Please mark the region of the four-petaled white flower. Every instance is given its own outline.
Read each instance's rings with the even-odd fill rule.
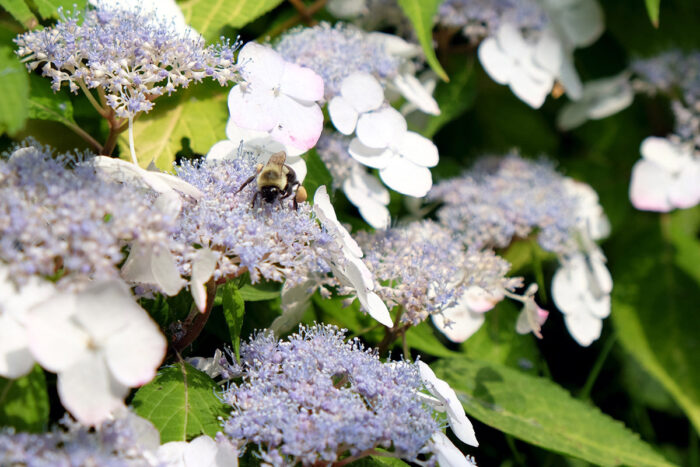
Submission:
[[[343,181],[342,187],[343,191],[350,202],[357,207],[361,215],[369,225],[376,229],[385,229],[389,227],[391,220],[390,214],[387,207],[390,201],[390,195],[388,191],[372,174],[368,173],[366,169],[358,164],[353,166],[349,177]]]
[[[628,107],[633,102],[634,94],[627,72],[615,76],[603,78],[584,83],[581,99],[566,104],[557,115],[557,126],[563,130],[570,130],[584,123],[588,120],[595,120],[608,117]]]
[[[30,372],[35,363],[35,359],[30,350],[28,337],[25,323],[27,313],[36,305],[50,298],[55,292],[55,288],[52,283],[36,278],[31,278],[28,283],[18,287],[9,279],[6,266],[0,265],[0,376],[13,379],[23,376]]]
[[[322,78],[310,69],[285,61],[282,56],[270,48],[250,41],[239,52],[238,61],[244,81],[231,89],[228,99],[228,104],[231,118],[238,127],[269,133],[276,141],[304,152],[315,145],[320,135],[323,124],[323,113],[316,102],[323,99],[324,84]]]
[[[480,329],[485,320],[485,313],[490,310],[499,302],[504,299],[504,294],[497,291],[489,291],[479,286],[469,286],[456,304],[441,311],[441,313],[431,315],[432,320],[435,325],[450,341],[460,343],[465,341]]]
[[[700,202],[700,157],[694,153],[691,146],[674,143],[665,138],[649,137],[642,142],[641,151],[643,158],[635,163],[632,172],[629,194],[631,202],[637,209],[651,211],[668,212],[676,208],[684,209],[694,206]]]
[[[386,185],[403,194],[415,197],[424,197],[432,186],[432,175],[428,168],[436,165],[439,159],[437,147],[428,139],[412,131],[408,131],[405,118],[393,107],[383,107],[381,109],[363,114],[358,120],[356,132],[357,136],[350,143],[349,152],[353,158],[366,166],[379,169],[380,176]]]
[[[62,404],[83,424],[96,425],[108,418],[113,411],[123,406],[123,400],[131,387],[137,387],[151,380],[165,355],[166,341],[158,327],[149,316],[134,300],[127,286],[121,281],[113,280],[93,283],[78,293],[62,292],[34,307],[27,315],[26,325],[31,352],[42,367],[58,374],[57,387]]]
[[[342,81],[339,95],[332,98],[328,104],[329,115],[332,123],[341,134],[349,135],[354,132],[361,114],[378,109],[384,102],[384,93],[381,85],[371,74],[364,72],[357,72],[348,76]]]
[[[478,447],[479,444],[476,438],[472,424],[467,417],[461,404],[454,390],[450,387],[448,383],[438,378],[429,366],[421,361],[417,362],[419,369],[421,378],[426,388],[432,396],[421,394],[428,404],[437,410],[446,413],[449,425],[456,436],[463,442],[472,446]]]

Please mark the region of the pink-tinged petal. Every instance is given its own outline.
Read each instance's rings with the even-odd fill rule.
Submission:
[[[564,50],[559,36],[551,29],[546,29],[542,34],[535,46],[534,53],[534,62],[552,75],[557,75],[564,59]]]
[[[218,255],[208,248],[202,248],[196,252],[192,262],[192,272],[190,282],[190,290],[195,303],[200,312],[204,311],[206,307],[206,295],[205,284],[211,277],[215,270],[218,258]]]
[[[288,96],[306,103],[312,103],[323,99],[324,95],[324,84],[323,80],[319,75],[309,68],[300,66],[286,61],[280,84],[280,92]]]
[[[462,300],[454,306],[445,309],[439,314],[435,314],[431,315],[432,320],[438,330],[444,334],[450,341],[460,343],[465,341],[480,329],[485,320],[485,314],[471,311],[467,305]]]
[[[587,313],[565,314],[564,319],[567,329],[576,342],[580,345],[586,347],[599,338],[602,331],[602,319]]]
[[[408,130],[401,138],[397,149],[400,154],[412,162],[420,166],[427,167],[434,167],[439,161],[438,149],[430,139],[426,138],[419,134]]]
[[[384,148],[398,143],[403,135],[407,130],[407,124],[405,118],[397,110],[392,107],[386,107],[379,110],[362,114],[358,120],[356,133],[358,138],[364,145],[374,148]]]
[[[431,94],[415,76],[409,73],[405,73],[396,76],[393,81],[394,84],[401,94],[405,98],[423,112],[432,115],[440,115],[440,110],[437,103]]]
[[[228,104],[231,120],[238,126],[247,129],[259,131],[269,131],[276,125],[278,117],[275,113],[276,106],[275,102],[276,98],[272,89],[256,84],[245,83],[234,86],[229,93],[228,100]]]
[[[211,160],[223,160],[235,158],[239,147],[239,142],[234,142],[233,140],[227,139],[228,140],[223,140],[216,143],[211,147],[206,156],[206,159]]]
[[[125,386],[134,387],[147,383],[154,378],[157,370],[165,355],[167,344],[166,340],[157,325],[144,310],[143,310],[134,302],[129,313],[130,321],[128,325],[107,338],[103,344],[103,351],[107,365],[117,381]]]
[[[34,307],[27,315],[26,326],[30,349],[35,358],[45,369],[57,373],[74,365],[87,352],[90,341],[90,336],[73,321],[77,300],[75,295],[71,293],[61,293]]]
[[[157,287],[168,296],[175,296],[186,283],[180,276],[174,256],[168,250],[154,247],[145,247],[136,243],[132,245],[129,255],[122,268],[122,277],[128,282],[151,285]]]
[[[313,211],[332,236],[338,240],[350,254],[358,258],[363,256],[362,250],[354,239],[350,235],[348,231],[339,223],[334,209],[331,203],[325,186],[319,187],[314,195],[314,204]]]
[[[640,210],[663,212],[667,212],[673,209],[668,197],[669,192],[674,181],[672,175],[664,168],[652,161],[645,159],[641,159],[636,162],[632,170],[629,192],[630,200],[634,207]]]
[[[507,84],[515,70],[515,63],[499,46],[495,38],[489,37],[483,41],[478,48],[478,56],[483,68],[490,77],[496,82],[500,84]]]
[[[429,169],[417,165],[405,158],[401,157],[395,159],[386,167],[380,170],[380,176],[386,185],[396,191],[406,195],[420,198],[426,195],[432,186],[432,177]]]
[[[525,57],[531,56],[532,50],[531,46],[526,43],[517,25],[507,22],[502,24],[496,34],[496,38],[500,49],[510,56],[517,60],[521,60]]]
[[[281,94],[277,99],[277,104],[276,109],[278,122],[270,132],[271,136],[277,141],[285,145],[305,151],[315,146],[321,133],[323,126],[323,114],[319,106],[315,103],[309,104],[303,104]]]
[[[280,54],[269,47],[252,42],[249,42],[241,48],[238,56],[237,63],[241,69],[241,74],[248,83],[258,83],[269,88],[278,87],[282,81],[287,63]]]
[[[692,151],[688,148],[677,145],[665,138],[657,137],[647,137],[642,143],[640,147],[640,151],[644,159],[655,163],[668,172],[674,172],[678,171],[689,162],[692,156]]]
[[[341,84],[340,94],[358,113],[362,113],[378,109],[384,101],[384,93],[381,84],[371,74],[363,72],[356,72],[345,78]]]
[[[358,138],[354,138],[351,142],[348,151],[353,158],[362,164],[369,167],[381,169],[387,167],[393,160],[399,156],[390,149],[386,148],[374,148],[364,145]]]
[[[534,301],[534,299],[531,299],[525,303],[516,321],[516,332],[520,334],[527,334],[531,332],[537,337],[542,339],[541,328],[548,317],[549,312],[539,307]]]
[[[328,110],[331,121],[337,130],[342,134],[349,135],[353,133],[355,129],[359,115],[358,111],[353,106],[350,101],[341,96],[333,97],[328,104]]]
[[[533,78],[530,73],[523,72],[512,75],[509,85],[512,91],[518,98],[533,108],[540,108],[544,102],[549,92],[552,88],[553,82],[552,78],[541,80]]]
[[[109,418],[112,412],[124,406],[123,400],[129,391],[128,387],[121,384],[113,378],[100,352],[88,351],[75,364],[59,373],[57,383],[58,394],[64,407],[81,423],[87,425],[97,425]]]
[[[440,431],[436,431],[432,436],[430,442],[430,450],[436,455],[439,467],[470,467],[475,465],[468,461],[464,454],[455,446],[445,434]]]
[[[4,313],[0,312],[0,376],[11,379],[14,379],[29,373],[34,365],[35,361],[29,349],[29,344],[25,327],[7,312]]]
[[[478,313],[483,313],[493,309],[497,303],[503,300],[504,296],[502,293],[494,294],[479,286],[469,286],[467,289],[462,299],[465,305],[472,311]]]
[[[669,200],[675,207],[683,209],[692,207],[700,202],[700,160],[694,160],[680,169],[680,172],[675,181],[669,190]]]

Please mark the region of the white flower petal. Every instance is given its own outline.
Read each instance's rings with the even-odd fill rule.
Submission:
[[[471,311],[461,299],[460,302],[454,306],[444,309],[441,313],[431,315],[432,321],[438,330],[444,334],[450,341],[460,343],[465,341],[480,329],[485,320],[485,314]]]
[[[397,156],[390,148],[372,148],[363,144],[358,138],[353,138],[348,149],[349,154],[357,161],[366,166],[374,168],[383,168],[389,165]]]
[[[25,327],[13,317],[8,311],[0,313],[0,376],[11,379],[14,379],[29,373],[34,365],[35,361],[28,347],[29,343]]]
[[[669,189],[668,197],[670,201],[675,207],[683,209],[692,207],[700,202],[700,160],[695,160],[683,166],[675,181]]]
[[[343,190],[351,203],[357,207],[361,215],[370,225],[376,229],[383,229],[388,228],[390,221],[390,214],[386,206],[389,202],[389,192],[376,178],[358,166],[354,166],[350,177],[343,182]]]
[[[271,323],[270,328],[276,335],[284,334],[294,328],[301,320],[303,315],[310,305],[310,299],[318,285],[316,281],[309,280],[290,288],[286,282],[283,287],[281,295],[282,308],[283,312]]]
[[[614,114],[628,107],[633,102],[634,96],[634,91],[626,74],[624,73],[613,77],[601,79],[584,85],[584,94],[591,100],[588,109],[588,116],[592,119],[602,119]]]
[[[340,93],[344,100],[355,109],[358,113],[362,113],[378,109],[384,101],[384,94],[382,86],[371,74],[363,72],[355,72],[344,79],[341,84]]]
[[[163,248],[145,247],[138,244],[133,244],[127,259],[122,267],[122,277],[128,282],[152,285],[158,287],[161,291],[167,295],[172,296],[176,295],[186,282],[180,276],[175,259],[171,252]]]
[[[371,32],[366,34],[368,40],[380,43],[386,53],[397,57],[408,58],[412,58],[418,56],[422,50],[420,45],[408,42],[401,38],[393,34],[389,34],[380,32]]]
[[[570,334],[579,345],[586,347],[599,338],[602,331],[602,319],[590,314],[584,313],[564,314],[564,320],[567,328]]]
[[[238,150],[239,146],[239,142],[235,142],[231,139],[226,139],[228,140],[223,140],[216,143],[210,148],[206,156],[206,159],[211,160],[224,160],[234,158]]]
[[[440,115],[440,110],[438,104],[430,93],[425,89],[423,85],[413,74],[407,73],[397,75],[394,79],[393,83],[405,98],[423,112],[432,115]]]
[[[553,83],[552,79],[539,80],[535,79],[528,73],[523,72],[511,76],[509,86],[515,95],[524,102],[533,108],[540,108],[544,102],[552,87]]]
[[[552,29],[546,29],[542,34],[535,46],[534,53],[534,62],[552,75],[557,75],[564,59],[564,51],[563,46],[559,37]]]
[[[438,149],[430,139],[426,138],[419,134],[408,130],[400,139],[397,149],[400,154],[417,165],[425,167],[434,167],[439,161]]]
[[[564,314],[587,314],[587,310],[585,304],[582,299],[582,291],[587,288],[586,265],[582,253],[573,257],[555,271],[552,281],[552,297],[558,309]]]
[[[399,157],[392,160],[388,166],[380,170],[380,176],[386,185],[398,192],[407,195],[415,197],[422,197],[426,195],[432,186],[432,177],[429,169],[415,164],[406,158]]]
[[[665,138],[657,137],[648,137],[641,143],[640,151],[644,159],[655,163],[664,169],[669,172],[674,172],[678,171],[689,162],[692,156],[692,151],[687,148],[677,145]]]
[[[210,437],[206,435],[201,435],[190,442],[184,452],[184,459],[186,467],[215,467],[216,465],[215,461],[217,454],[217,443]]]
[[[515,65],[513,60],[500,48],[496,38],[488,37],[478,46],[478,57],[486,73],[496,82],[500,84],[507,84],[515,70]]]
[[[321,186],[317,190],[314,196],[314,205],[313,210],[316,215],[321,221],[326,228],[344,247],[351,254],[359,258],[363,256],[362,250],[354,239],[350,235],[348,231],[339,223],[325,186]]]
[[[596,41],[604,31],[603,11],[596,0],[579,0],[563,7],[556,16],[556,21],[571,45],[578,47],[585,47],[590,45]]]
[[[286,61],[280,84],[280,92],[298,100],[309,103],[323,99],[324,95],[324,85],[323,80],[319,75],[309,68],[297,65]]]
[[[496,37],[499,47],[510,56],[520,60],[531,55],[532,51],[530,46],[525,41],[517,25],[507,22],[503,22],[496,33]]]
[[[319,138],[323,127],[323,114],[319,106],[315,103],[305,104],[284,95],[277,96],[276,114],[277,122],[270,132],[271,136],[277,141],[286,146],[305,151],[311,148],[315,145]]]
[[[558,74],[555,75],[563,87],[568,97],[573,100],[578,100],[582,98],[583,94],[583,85],[576,69],[573,63],[573,57],[569,55],[564,55]]]
[[[164,444],[159,447],[157,451],[157,457],[160,462],[162,462],[169,467],[187,467],[184,460],[184,454],[188,446],[188,443],[184,441],[173,441]]]
[[[205,284],[211,277],[215,270],[218,258],[218,255],[208,248],[202,248],[196,252],[192,262],[192,273],[190,281],[190,288],[194,301],[201,313],[206,309],[206,295]]]
[[[280,54],[269,47],[252,42],[247,42],[241,49],[239,53],[237,63],[241,69],[241,74],[247,82],[264,84],[271,88],[279,86],[282,80],[285,70],[287,64]]]
[[[274,127],[277,122],[275,99],[272,89],[265,88],[263,84],[258,84],[243,83],[234,86],[229,93],[228,100],[228,104],[231,120],[238,126],[247,129],[262,131],[269,131]]]
[[[328,110],[331,121],[337,130],[342,134],[349,135],[353,133],[355,129],[359,115],[358,111],[353,106],[350,101],[341,96],[333,97],[328,104]]]
[[[363,144],[372,148],[384,148],[394,144],[398,144],[402,136],[407,130],[407,124],[405,119],[400,112],[392,107],[386,107],[379,110],[362,114],[358,120],[356,132],[358,138]]]
[[[441,467],[471,467],[473,465],[449,439],[445,434],[440,431],[436,431],[432,436],[430,444],[432,452],[437,456],[438,465]]]
[[[109,417],[111,413],[124,405],[123,398],[129,393],[129,388],[121,384],[113,378],[100,352],[86,351],[75,364],[59,373],[57,381],[58,394],[64,407],[81,423],[87,425],[98,425]]]
[[[497,303],[504,299],[503,293],[493,293],[479,286],[469,286],[467,289],[463,298],[462,299],[467,307],[471,310],[478,313],[483,313],[493,309]]]
[[[93,345],[103,345],[106,340],[115,334],[130,326],[131,321],[138,318],[143,311],[136,303],[128,287],[122,281],[116,280],[93,282],[86,288],[75,295],[75,311],[73,317],[74,321],[89,335]]]
[[[669,199],[668,194],[674,181],[672,176],[665,168],[650,160],[642,159],[636,162],[632,170],[629,192],[630,200],[636,209],[650,211],[667,212],[673,209]]]
[[[366,291],[362,293],[358,292],[358,297],[365,311],[373,318],[381,324],[389,328],[393,327],[393,323],[390,314],[386,305],[376,293],[371,291]]]

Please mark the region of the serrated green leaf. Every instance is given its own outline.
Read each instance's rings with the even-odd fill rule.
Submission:
[[[398,0],[399,5],[404,13],[410,20],[414,28],[417,37],[423,49],[427,62],[436,74],[445,81],[449,81],[447,74],[439,62],[435,53],[433,46],[432,30],[433,26],[433,19],[442,0]]]
[[[333,180],[332,176],[318,155],[315,149],[312,149],[307,153],[303,157],[307,165],[307,174],[303,183],[308,195],[311,202],[315,193],[318,188],[325,185],[327,188],[330,195],[331,193]]]
[[[612,251],[620,252],[611,258],[610,265],[615,274],[615,282],[612,294],[612,319],[621,343],[631,356],[637,360],[647,372],[659,381],[688,416],[696,430],[700,432],[700,355],[700,322],[697,318],[697,311],[700,300],[700,288],[695,279],[675,263],[679,249],[672,244],[673,236],[668,230],[670,219],[668,215],[661,215],[661,227],[655,221],[657,217],[641,214],[637,217],[645,221],[628,228],[629,235],[620,238],[620,246]],[[623,247],[627,245],[634,245],[634,251]]]
[[[135,394],[132,404],[137,414],[151,421],[160,433],[162,443],[173,441],[186,441],[203,433],[213,437],[221,429],[217,417],[227,415],[226,405],[218,399],[215,393],[217,385],[210,377],[186,363],[182,362],[160,370],[154,380],[139,389]]]
[[[24,127],[28,115],[29,107],[28,101],[29,95],[29,82],[28,75],[25,68],[15,55],[11,47],[5,46],[0,46],[0,88],[3,92],[3,96],[0,100],[0,134],[6,132],[12,135]]]
[[[282,284],[277,282],[270,281],[266,282],[261,282],[254,284],[246,283],[239,288],[240,295],[246,302],[270,300],[279,297],[281,293]]]
[[[646,9],[649,16],[651,22],[655,28],[659,27],[660,3],[661,0],[645,0]]]
[[[0,6],[4,9],[20,23],[26,28],[30,29],[38,24],[38,20],[27,5],[25,0],[0,0]]]
[[[237,359],[240,358],[239,352],[240,348],[240,338],[244,315],[245,315],[245,302],[234,282],[230,281],[223,286],[222,299],[223,312],[226,320],[232,345]]]
[[[540,366],[540,353],[535,343],[535,339],[532,334],[520,335],[515,331],[515,325],[520,311],[511,301],[502,301],[494,309],[487,313],[485,322],[478,331],[467,340],[462,346],[463,351],[471,358],[490,363],[505,365],[509,367],[528,372],[537,372]]]
[[[236,28],[241,28],[279,5],[284,0],[236,0],[232,1],[220,0],[186,0],[179,4],[187,23],[195,29],[209,41],[218,39],[221,28],[226,25]]]
[[[602,413],[599,409],[574,398],[565,390],[548,379],[532,376],[504,366],[460,358],[441,360],[434,364],[433,368],[438,377],[446,380],[457,393],[468,415],[492,427],[537,446],[604,466],[630,465],[637,466],[667,466],[672,465],[621,423]]]
[[[46,80],[36,75],[31,75],[30,80],[31,87],[28,118],[34,119],[55,121],[67,125],[77,125],[73,116],[73,105],[65,90],[57,93],[52,92]]]
[[[138,118],[134,123],[135,150],[141,165],[145,167],[152,161],[162,170],[171,171],[175,155],[183,146],[183,139],[188,138],[191,149],[197,153],[206,154],[213,144],[225,138],[225,128],[228,117],[226,101],[228,91],[214,83],[203,83],[180,91],[172,96],[159,98],[153,111]],[[118,139],[122,154],[129,154],[128,132],[124,132]]]
[[[58,17],[58,9],[63,8],[67,10],[79,11],[84,9],[87,3],[87,0],[33,0],[38,12],[41,17],[45,19]]]
[[[0,378],[0,427],[6,426],[13,427],[19,431],[41,432],[47,428],[49,416],[49,403],[44,372],[39,366],[35,365],[31,372],[26,376],[12,380]]]

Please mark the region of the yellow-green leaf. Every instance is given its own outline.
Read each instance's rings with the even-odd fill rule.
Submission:
[[[256,19],[280,4],[283,0],[185,0],[179,4],[185,17],[186,22],[200,33],[209,41],[218,39],[221,28],[226,25],[236,28],[242,27]]]
[[[658,28],[659,26],[660,4],[660,0],[645,0],[646,8],[650,19],[654,27]]]
[[[445,81],[449,81],[447,74],[439,62],[435,53],[433,46],[432,32],[433,24],[433,19],[442,0],[398,0],[399,5],[411,22],[422,47],[428,63],[433,70]]]
[[[38,24],[38,20],[27,5],[25,0],[0,0],[0,6],[4,9],[20,23],[26,28],[30,29]]]
[[[0,100],[0,134],[4,132],[13,134],[23,128],[29,112],[29,82],[28,75],[25,68],[16,57],[11,47],[3,45],[0,49],[0,88],[3,92],[3,96]]]

